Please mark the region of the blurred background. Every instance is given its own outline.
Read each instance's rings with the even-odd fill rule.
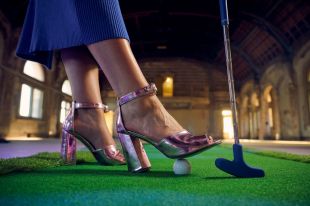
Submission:
[[[231,139],[233,135],[225,61],[222,30],[220,20],[218,0],[190,0],[119,0],[131,41],[132,48],[141,68],[149,82],[155,82],[159,90],[158,95],[167,109],[183,126],[195,134],[204,133],[220,138]],[[239,123],[240,137],[244,139],[271,140],[310,140],[310,2],[306,0],[228,0],[230,20],[230,31]],[[59,138],[63,121],[70,108],[71,100],[71,90],[58,52],[55,52],[52,71],[48,71],[36,63],[17,58],[15,52],[27,7],[28,0],[0,0],[0,141],[41,138]],[[115,108],[116,97],[105,77],[101,73],[100,80],[103,102],[109,105],[111,109]],[[114,131],[114,114],[111,110],[106,116],[111,132]]]

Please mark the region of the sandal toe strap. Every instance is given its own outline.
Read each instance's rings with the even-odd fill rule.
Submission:
[[[195,145],[197,146],[202,145],[207,143],[208,144],[213,144],[213,142],[214,142],[212,137],[206,134],[204,135],[199,136],[195,136],[190,133],[186,131],[183,132],[163,139],[168,139],[172,142],[177,143],[175,144]]]

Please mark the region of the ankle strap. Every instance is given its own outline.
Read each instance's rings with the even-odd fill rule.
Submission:
[[[108,112],[109,110],[107,105],[100,103],[85,103],[84,101],[84,103],[73,101],[72,104],[71,111],[72,119],[73,119],[71,123],[72,125],[72,129],[74,132],[74,119],[76,111],[74,110],[79,109],[104,109],[104,112]]]
[[[72,110],[79,109],[104,109],[104,112],[108,112],[109,110],[107,105],[100,103],[84,103],[73,101],[72,104]]]
[[[147,86],[139,89],[133,92],[127,93],[129,94],[124,95],[118,99],[118,102],[119,106],[120,106],[129,102],[139,97],[147,95],[152,95],[156,94],[157,90],[157,89],[154,83],[152,83]]]

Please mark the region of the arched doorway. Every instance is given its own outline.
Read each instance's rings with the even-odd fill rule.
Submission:
[[[249,98],[248,96],[244,96],[241,101],[242,101],[240,111],[240,119],[239,123],[240,131],[240,137],[243,138],[249,138],[250,136],[250,126],[249,115],[250,117],[249,110]]]
[[[251,106],[249,114],[250,124],[250,135],[251,139],[258,139],[258,132],[260,124],[259,123],[260,115],[259,106],[259,102],[258,95],[255,93],[254,92],[251,96]]]
[[[230,139],[234,138],[233,123],[232,118],[232,114],[231,110],[224,110],[222,111],[223,123],[223,138],[226,139]]]
[[[262,124],[265,125],[261,128],[263,129],[263,133],[264,139],[279,139],[280,137],[280,124],[278,116],[278,112],[277,97],[275,93],[274,88],[270,85],[264,89],[263,96],[263,109],[262,107],[263,116],[262,120],[263,120]]]

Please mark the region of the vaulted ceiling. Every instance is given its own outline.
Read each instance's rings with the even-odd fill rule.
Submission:
[[[120,0],[121,7],[130,37],[132,47],[137,58],[152,57],[182,57],[193,58],[213,64],[225,72],[225,60],[223,46],[222,28],[220,24],[218,0]],[[268,64],[279,58],[290,59],[294,53],[295,47],[310,39],[310,0],[228,0],[230,23],[230,31],[232,50],[234,73],[237,82],[242,82],[249,78],[258,79]],[[11,23],[13,27],[21,27],[28,0],[1,0],[0,7]]]
[[[225,63],[222,29],[220,24],[218,0],[194,0],[190,1],[186,0],[131,0],[129,1],[121,1],[122,8],[127,26],[131,37],[134,50],[138,57],[153,56],[183,56],[202,60],[217,65],[225,71]],[[310,27],[310,2],[298,0],[228,0],[230,23],[230,33],[232,45],[232,51],[234,71],[235,77],[238,81],[242,81],[248,78],[258,78],[263,71],[265,66],[277,58],[290,58],[294,51],[294,47],[295,43],[309,39]]]

